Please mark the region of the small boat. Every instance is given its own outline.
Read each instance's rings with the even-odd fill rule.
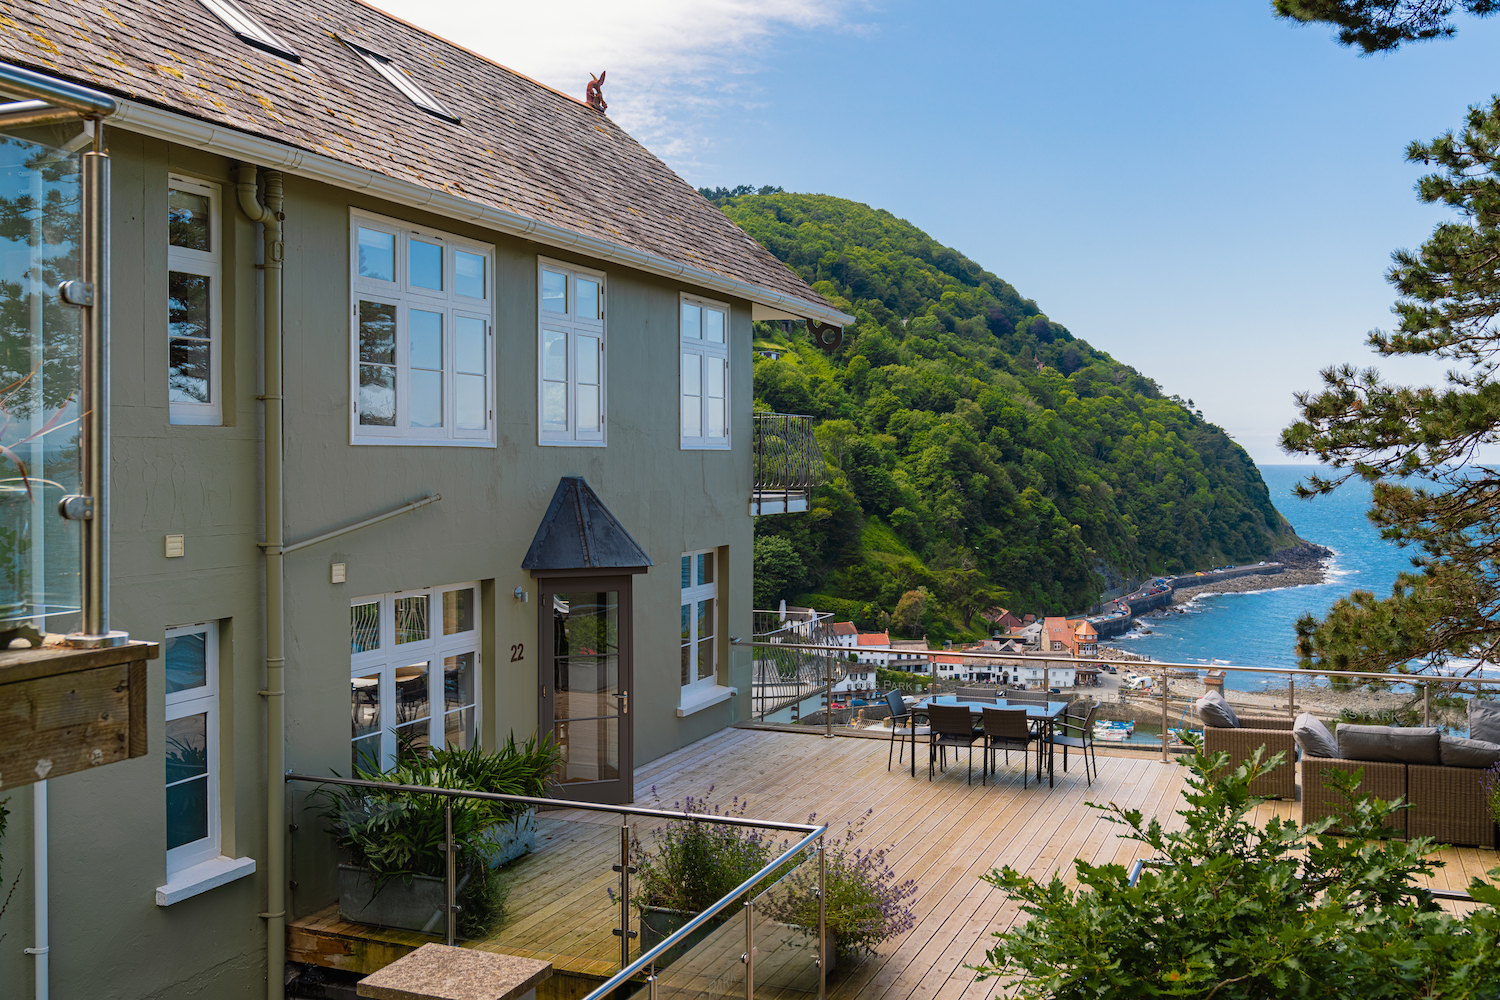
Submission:
[[[1094,739],[1102,741],[1115,741],[1119,742],[1127,740],[1133,735],[1135,728],[1134,720],[1096,720],[1094,724]]]

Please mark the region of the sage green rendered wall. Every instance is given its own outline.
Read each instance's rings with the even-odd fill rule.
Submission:
[[[748,303],[732,301],[732,452],[681,451],[678,445],[678,293],[703,291],[287,175],[285,292],[286,538],[300,540],[435,492],[442,502],[287,556],[287,767],[310,774],[348,771],[349,603],[355,597],[479,579],[484,622],[482,736],[487,742],[537,729],[537,585],[520,564],[560,477],[581,474],[657,564],[634,580],[634,729],[637,766],[748,716],[748,657],[728,651],[726,637],[750,632],[750,324]],[[265,736],[261,536],[257,232],[234,208],[231,160],[111,129],[113,164],[113,623],[136,637],[160,641],[167,626],[207,620],[221,621],[221,759],[224,854],[256,858],[257,874],[165,908],[153,902],[165,873],[163,660],[150,663],[150,755],[51,782],[51,969],[55,997],[252,997],[264,992]],[[497,448],[349,445],[349,213],[352,206],[494,244]],[[166,184],[171,169],[224,185],[225,426],[170,426],[166,401]],[[608,281],[607,448],[541,448],[537,443],[537,255],[604,270]],[[712,546],[727,546],[720,576],[721,682],[739,686],[740,697],[679,720],[679,554]],[[31,995],[31,885],[30,791],[9,793],[13,816],[3,844],[5,889],[19,872],[20,885],[0,922],[0,994]],[[291,916],[304,915],[333,901],[326,835],[298,793],[288,820],[301,828],[291,836]],[[163,535],[185,534],[186,557],[165,559]],[[332,562],[347,564],[347,583],[329,583]],[[533,594],[533,603],[520,604],[510,595],[517,585]],[[525,645],[525,661],[509,662],[511,645]]]

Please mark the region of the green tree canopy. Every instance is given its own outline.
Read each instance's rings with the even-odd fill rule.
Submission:
[[[1306,23],[1328,23],[1338,27],[1338,42],[1347,46],[1357,46],[1366,54],[1397,49],[1402,43],[1450,37],[1457,31],[1451,19],[1456,8],[1480,18],[1489,15],[1500,9],[1498,0],[1273,0],[1276,16]]]
[[[1263,558],[1295,538],[1272,504],[1259,472],[1241,448],[1186,401],[1165,396],[1151,379],[1078,338],[1005,281],[892,213],[831,196],[744,187],[708,190],[728,216],[857,320],[832,355],[816,348],[800,327],[758,324],[753,383],[758,408],[814,415],[828,473],[809,513],[759,518],[756,534],[785,538],[806,566],[805,589],[762,593],[848,616],[868,628],[896,609],[904,594],[926,588],[920,628],[936,640],[968,635],[977,614],[1000,603],[1037,614],[1068,614],[1093,605],[1102,589],[1128,578]]]
[[[1304,497],[1328,492],[1355,475],[1374,483],[1371,516],[1385,537],[1414,550],[1414,570],[1401,575],[1389,599],[1362,593],[1339,603],[1321,623],[1308,618],[1299,624],[1299,646],[1304,658],[1359,669],[1379,669],[1416,660],[1435,665],[1454,657],[1474,657],[1481,663],[1500,661],[1500,472],[1480,459],[1500,438],[1500,332],[1495,326],[1500,309],[1500,99],[1470,109],[1463,129],[1408,147],[1408,160],[1437,167],[1417,185],[1421,201],[1451,205],[1460,218],[1440,224],[1417,252],[1397,251],[1387,277],[1401,295],[1393,310],[1399,320],[1395,331],[1372,331],[1367,342],[1382,356],[1427,356],[1453,362],[1442,387],[1397,386],[1386,383],[1376,370],[1343,365],[1323,371],[1323,390],[1297,396],[1303,418],[1283,431],[1282,444],[1289,452],[1312,455],[1339,472],[1312,476],[1298,490]]]

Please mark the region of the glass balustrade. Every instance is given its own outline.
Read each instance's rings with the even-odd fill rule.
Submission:
[[[0,130],[0,340],[0,631],[30,625],[44,632],[70,632],[79,628],[80,580],[80,538],[78,526],[58,516],[57,503],[62,496],[78,492],[79,375],[80,311],[60,301],[59,284],[78,278],[81,223],[81,122]]]

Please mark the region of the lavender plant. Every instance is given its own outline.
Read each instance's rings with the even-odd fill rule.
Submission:
[[[860,818],[847,824],[844,833],[826,848],[826,896],[825,915],[826,927],[841,955],[872,953],[881,942],[906,931],[914,925],[914,917],[909,900],[916,894],[917,884],[913,879],[899,880],[883,848],[868,849],[853,846],[874,812],[870,809]],[[810,860],[794,871],[776,891],[769,894],[764,904],[767,917],[816,933],[818,925],[817,862]]]
[[[1489,803],[1495,823],[1500,824],[1500,761],[1488,768],[1480,780],[1487,792]]]
[[[682,820],[674,819],[651,831],[653,847],[648,851],[637,834],[632,834],[631,851],[638,859],[639,907],[652,906],[697,913],[724,897],[763,868],[775,857],[776,845],[764,830],[686,818],[690,816],[743,817],[748,803],[736,796],[728,807],[717,806],[707,797],[688,797],[670,807],[686,814]]]

